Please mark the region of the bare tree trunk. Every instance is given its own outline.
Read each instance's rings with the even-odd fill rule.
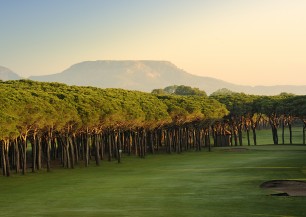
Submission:
[[[208,127],[207,132],[207,140],[208,144],[209,152],[211,152],[211,147],[210,134],[210,130]]]
[[[37,147],[37,135],[38,134],[34,133],[32,143],[31,141],[32,151],[32,172],[35,172],[36,170],[36,163]]]
[[[100,140],[101,140],[99,135],[97,133],[95,136],[95,157],[96,165],[99,166],[100,164],[100,148],[99,150],[100,146]]]
[[[71,168],[74,169],[75,163],[75,153],[74,144],[72,139],[71,136],[68,135],[68,140],[69,144],[68,142],[70,149],[70,160]]]
[[[91,143],[92,139],[91,141],[91,136],[88,132],[87,135],[87,137],[85,145],[85,167],[88,167],[89,163],[89,155],[90,149],[89,151]]]
[[[238,146],[238,135],[237,137],[238,133],[238,129],[236,127],[234,130],[234,138],[235,146]]]
[[[9,140],[5,140],[4,142],[5,148],[5,153],[6,169],[6,176],[10,176],[10,168],[9,153]]]
[[[172,130],[168,129],[167,131],[167,135],[168,141],[167,139],[168,147],[168,153],[171,154],[172,150],[172,133],[170,131]]]
[[[272,132],[273,142],[276,146],[278,143],[278,129],[277,129],[279,124],[279,120],[275,114],[271,115],[269,118],[269,122],[272,129]]]
[[[252,127],[253,137],[254,145],[256,146],[257,145],[257,141],[256,128],[254,127]]]
[[[242,124],[239,124],[238,128],[238,132],[239,144],[241,147],[243,145],[242,134]]]
[[[105,138],[104,134],[100,133],[102,134],[99,136],[101,136],[101,140],[100,153],[100,159],[103,160],[104,160],[105,150]]]
[[[78,164],[79,162],[79,146],[76,135],[74,133],[72,136],[72,142],[74,146],[74,156],[75,164]]]
[[[27,136],[22,136],[21,148],[22,152],[22,174],[24,175],[26,174],[27,166]]]
[[[303,145],[305,145],[305,141],[306,137],[305,133],[306,129],[306,121],[302,121],[304,122],[303,129]]]
[[[42,167],[42,146],[41,148],[42,139],[40,135],[36,135],[38,136],[37,139],[37,151],[36,160],[36,164],[37,170],[40,170]]]
[[[7,168],[6,164],[5,151],[5,145],[3,140],[0,144],[1,144],[1,152],[2,166],[2,170],[3,176],[7,176]]]
[[[285,132],[285,120],[283,117],[282,122],[282,144],[285,144],[285,134],[284,136]]]
[[[117,141],[117,159],[118,163],[121,163],[121,154],[122,150],[121,148],[122,146],[121,141],[122,143],[121,138],[121,134],[120,130],[118,130]]]
[[[16,173],[19,173],[20,171],[20,154],[18,144],[18,139],[16,138],[14,142],[15,158],[15,167]]]
[[[290,144],[293,144],[292,137],[292,124],[290,123],[288,123],[289,133],[289,138]]]
[[[278,143],[278,136],[277,127],[273,125],[272,126],[273,141],[276,146]]]
[[[108,161],[112,161],[112,138],[111,131],[108,131]]]
[[[51,144],[51,136],[50,133],[47,139],[47,145],[46,143],[47,147],[47,151],[46,149],[47,153],[47,171],[50,172],[51,170],[51,158],[50,154]]]
[[[234,128],[232,124],[231,128],[231,132],[230,143],[232,147],[234,143]]]

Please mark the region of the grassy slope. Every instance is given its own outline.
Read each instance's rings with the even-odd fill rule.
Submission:
[[[251,146],[249,151],[229,151],[223,148],[215,148],[210,154],[206,151],[180,154],[149,156],[145,159],[124,156],[122,164],[103,162],[103,166],[97,167],[92,165],[88,168],[77,168],[73,170],[58,169],[50,173],[30,174],[25,176],[15,175],[9,178],[0,177],[0,216],[117,216],[177,216],[231,216],[235,217],[244,216],[306,216],[306,197],[276,197],[268,196],[268,192],[257,187],[264,181],[275,179],[291,179],[306,180],[306,147],[300,146],[282,146]]]

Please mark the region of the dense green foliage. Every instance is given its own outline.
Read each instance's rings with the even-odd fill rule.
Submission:
[[[292,145],[292,123],[298,120],[304,124],[303,133],[304,137],[303,142],[305,145],[306,109],[306,96],[297,96],[290,94],[284,93],[274,96],[261,96],[249,95],[242,93],[236,93],[224,90],[226,91],[218,91],[212,94],[211,97],[226,105],[227,109],[230,111],[229,116],[225,117],[225,123],[222,127],[231,130],[236,145],[238,139],[241,146],[242,144],[241,135],[244,128],[248,136],[248,145],[250,145],[249,131],[252,130],[254,143],[256,146],[256,129],[259,127],[265,127],[270,124],[274,144],[278,144],[278,129],[280,125],[282,128],[282,142],[284,145],[284,130],[285,126],[288,126],[290,131],[290,142]]]
[[[152,93],[155,94],[172,94],[184,96],[207,96],[206,92],[197,88],[193,88],[189,86],[181,85],[172,85],[174,86],[170,86],[163,88],[165,89],[156,89],[152,90]]]
[[[204,134],[204,128],[208,129],[213,122],[222,119],[227,113],[225,106],[213,99],[209,99],[206,95],[182,96],[163,96],[140,92],[117,89],[102,89],[91,87],[68,86],[60,83],[45,83],[27,80],[0,82],[0,120],[1,164],[4,175],[10,175],[10,170],[14,169],[18,172],[26,173],[28,161],[32,163],[31,167],[33,171],[41,169],[44,163],[50,171],[52,161],[59,159],[64,167],[72,168],[80,160],[84,160],[87,167],[91,155],[95,157],[97,165],[108,153],[108,161],[114,157],[120,162],[121,152],[134,153],[143,158],[148,151],[152,152],[162,150],[169,152],[175,151],[179,152],[193,148],[199,149],[203,144],[199,142]],[[27,154],[29,144],[33,153],[30,158]],[[199,131],[195,137],[195,130]]]
[[[134,154],[142,158],[148,153],[163,152],[175,152],[179,153],[193,149],[200,151],[204,146],[211,150],[211,137],[214,146],[243,145],[243,132],[246,132],[248,145],[251,145],[250,132],[253,132],[253,144],[257,145],[256,129],[270,127],[272,131],[273,143],[278,145],[278,128],[282,125],[282,143],[285,144],[285,126],[289,126],[290,136],[290,141],[292,145],[292,123],[298,120],[303,124],[303,141],[305,145],[306,115],[306,96],[299,96],[283,93],[277,96],[258,96],[236,93],[226,90],[217,91],[208,98],[205,92],[198,89],[186,86],[170,86],[160,90],[154,90],[153,94],[119,89],[104,89],[89,87],[70,86],[58,83],[49,83],[22,80],[14,81],[0,82],[0,161],[3,175],[9,176],[12,170],[25,174],[30,167],[34,171],[46,167],[49,172],[53,163],[60,162],[64,168],[72,168],[82,160],[87,167],[93,157],[99,166],[102,159],[121,161],[121,153]]]

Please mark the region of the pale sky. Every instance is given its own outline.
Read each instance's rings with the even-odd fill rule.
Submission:
[[[168,60],[191,74],[213,77],[237,84],[254,85],[270,85],[285,84],[306,85],[306,0],[151,0],[0,0],[0,65],[7,67],[23,76],[57,73],[76,63],[89,60]]]

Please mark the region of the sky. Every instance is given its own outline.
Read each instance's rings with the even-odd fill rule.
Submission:
[[[306,0],[166,0],[32,0],[0,0],[0,65],[8,68],[23,76],[52,74],[60,72],[79,62],[93,60],[163,60],[170,61],[180,68],[192,74],[213,77],[237,84],[254,85],[279,85],[283,84],[300,85],[306,85]]]

